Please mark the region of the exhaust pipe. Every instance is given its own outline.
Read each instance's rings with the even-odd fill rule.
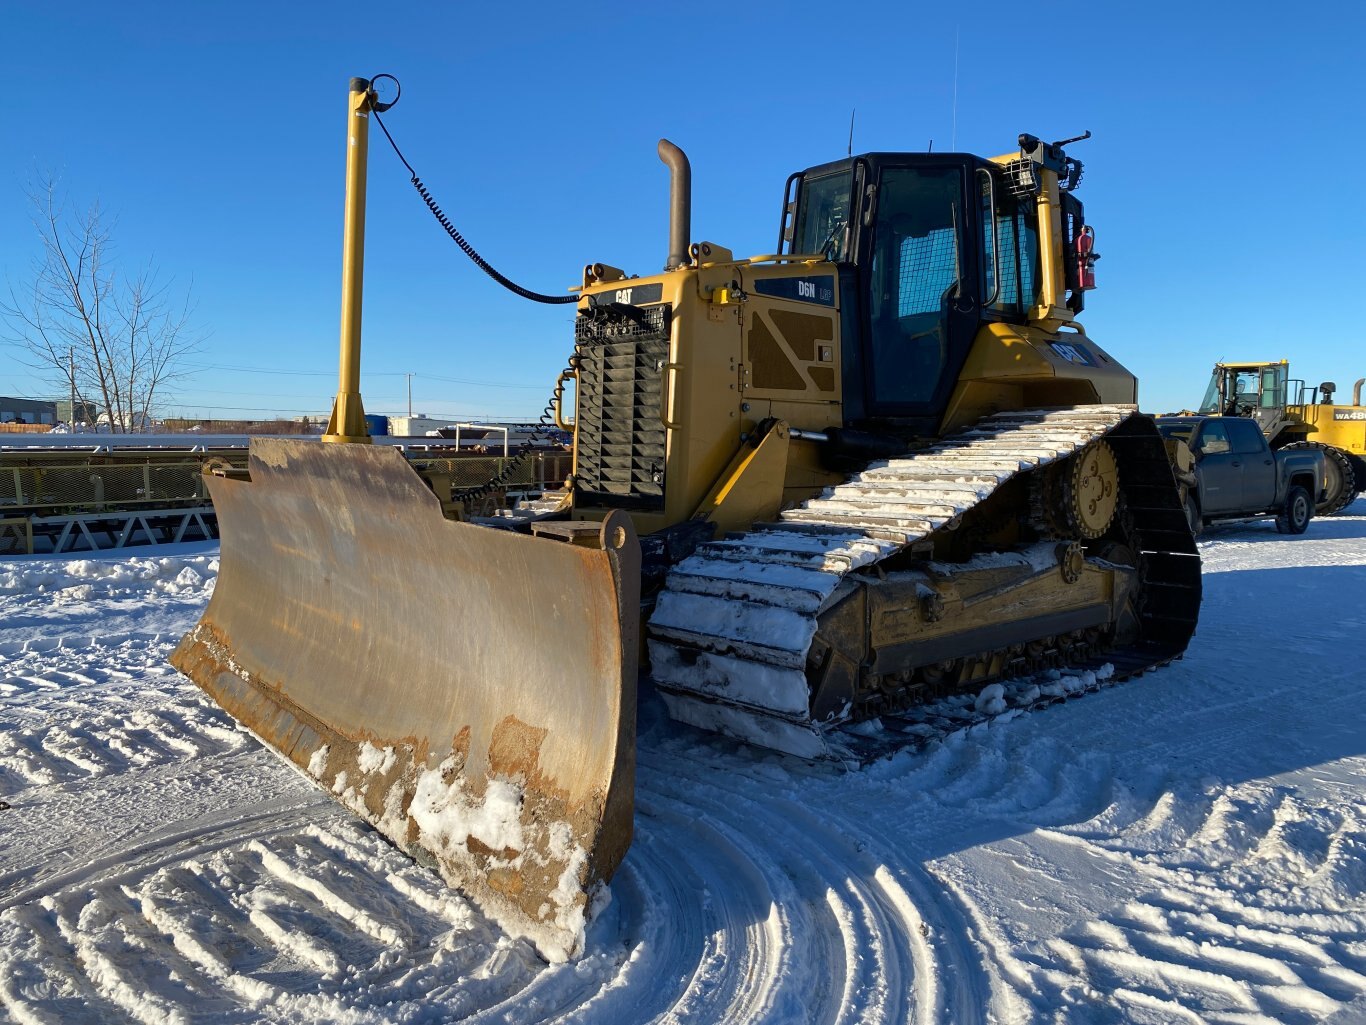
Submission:
[[[670,169],[670,210],[669,249],[665,270],[670,271],[690,264],[690,248],[691,170],[688,158],[679,147],[665,139],[660,139],[657,149],[660,158]]]
[[[1353,406],[1361,406],[1361,395],[1363,384],[1366,384],[1366,378],[1360,378],[1355,382],[1353,390]]]

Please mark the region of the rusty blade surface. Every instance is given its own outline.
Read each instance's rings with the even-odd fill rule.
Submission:
[[[171,661],[237,719],[414,857],[432,864],[509,932],[529,939],[552,961],[579,952],[590,890],[610,877],[630,844],[633,808],[639,547],[629,520],[618,513],[602,524],[602,551],[445,520],[436,498],[396,449],[253,438],[249,481],[209,478],[223,543],[216,590],[200,623],[181,642]]]

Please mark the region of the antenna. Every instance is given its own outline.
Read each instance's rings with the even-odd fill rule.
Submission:
[[[856,108],[851,108],[851,113],[849,133],[847,155],[852,156],[852,143],[854,131],[854,127]]]
[[[955,30],[954,73],[953,86],[951,151],[956,151],[956,131],[959,71],[959,37],[960,29],[956,25]]]
[[[928,143],[927,149],[927,153],[932,153],[933,149],[933,139],[931,138]]]

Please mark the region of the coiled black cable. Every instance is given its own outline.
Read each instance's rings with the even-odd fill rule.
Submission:
[[[554,296],[536,292],[513,282],[490,265],[463,236],[444,213],[405,157],[380,117],[380,109],[387,109],[394,104],[381,105],[371,102],[371,113],[398,157],[410,174],[410,181],[428,208],[449,236],[476,265],[501,285],[518,295],[536,302],[555,305],[577,303],[580,298],[576,295]],[[481,485],[466,489],[452,490],[452,500],[474,501],[504,487],[533,450],[536,441],[548,440],[550,431],[555,425],[555,401],[553,396],[547,402],[529,439],[521,445],[498,474]],[[574,353],[570,358],[566,372],[575,373],[579,366],[581,350],[577,340]],[[387,77],[398,86],[397,78],[383,73],[371,79],[371,83]]]
[[[384,124],[378,112],[372,107],[372,114],[400,160],[410,173],[410,181],[428,208],[450,237],[476,265],[501,285],[518,295],[536,302],[555,305],[575,303],[579,300],[577,295],[554,296],[536,292],[513,282],[489,264],[462,235],[445,214],[404,156]]]

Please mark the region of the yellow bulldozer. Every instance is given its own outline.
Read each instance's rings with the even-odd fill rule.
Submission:
[[[1050,668],[1111,665],[1119,679],[1179,658],[1194,631],[1200,600],[1200,563],[1158,430],[1136,407],[1136,379],[1077,322],[1093,277],[1093,236],[1075,192],[1083,168],[1063,147],[1021,134],[1016,151],[989,160],[961,153],[865,153],[801,171],[787,179],[777,252],[742,259],[715,242],[690,242],[690,167],[681,149],[661,140],[658,152],[671,171],[669,246],[663,272],[636,276],[592,262],[568,297],[576,307],[573,353],[554,390],[553,417],[573,434],[573,475],[541,511],[468,521],[393,449],[367,443],[359,390],[360,283],[368,122],[385,110],[371,81],[354,79],[349,96],[341,374],[334,415],[324,442],[253,439],[248,479],[209,480],[223,538],[220,576],[211,603],[173,662],[248,727],[402,848],[437,868],[508,929],[554,960],[578,952],[592,892],[610,877],[631,843],[637,675],[646,669],[675,719],[806,758],[846,758],[850,724],[883,720],[943,695]],[[413,173],[412,181],[449,233],[493,276],[514,287],[473,253]]]
[[[1319,515],[1332,515],[1345,509],[1366,486],[1366,409],[1361,403],[1364,377],[1354,383],[1351,406],[1333,402],[1337,387],[1334,382],[1324,382],[1313,388],[1302,379],[1291,378],[1288,360],[1217,362],[1197,413],[1208,415],[1230,415],[1251,418],[1258,424],[1273,450],[1292,447],[1317,449],[1324,453],[1328,487],[1316,510]]]

